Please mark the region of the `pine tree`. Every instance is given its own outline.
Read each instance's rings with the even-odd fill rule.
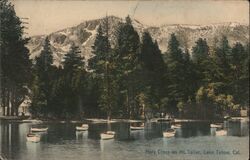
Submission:
[[[64,55],[62,66],[63,64],[63,68],[62,72],[63,76],[63,86],[62,84],[63,90],[62,88],[64,95],[63,93],[62,98],[64,98],[63,109],[66,113],[66,117],[68,118],[74,116],[77,112],[82,111],[83,108],[82,103],[83,98],[82,94],[84,93],[85,87],[86,72],[84,66],[83,58],[80,55],[81,52],[78,46],[75,46],[75,44],[72,44],[68,53]]]
[[[104,22],[104,26],[100,25],[98,29],[98,32],[95,40],[94,45],[92,48],[95,55],[94,56],[89,62],[90,62],[90,66],[91,68],[98,77],[100,91],[99,104],[103,111],[105,111],[108,119],[111,119],[112,113],[116,105],[116,101],[115,94],[117,88],[116,83],[116,78],[114,72],[115,67],[114,60],[114,53],[111,48],[111,46],[109,40],[109,26],[108,17],[107,17]]]
[[[47,116],[49,112],[49,108],[51,103],[51,84],[54,67],[52,66],[53,62],[53,57],[52,52],[50,47],[50,43],[48,37],[46,37],[44,42],[43,49],[38,57],[37,56],[35,60],[34,71],[35,75],[34,76],[34,80],[32,89],[33,89],[32,103],[30,108],[32,113],[33,112],[37,111],[41,112],[35,114],[38,115],[42,114],[43,116]],[[34,108],[39,106],[39,109]]]
[[[157,69],[161,69],[164,67],[164,63],[161,52],[159,49],[159,47],[157,41],[153,42],[153,40],[151,36],[148,32],[144,32],[142,38],[141,50],[140,59],[145,67],[147,69],[154,72],[157,71],[159,70]]]
[[[104,73],[104,66],[106,61],[109,56],[110,53],[109,53],[111,49],[110,44],[108,40],[108,37],[104,35],[104,34],[101,24],[98,28],[97,35],[93,46],[92,47],[92,53],[95,55],[89,61],[89,65],[90,69],[94,70],[95,73],[99,74]]]
[[[161,98],[162,98],[164,90],[162,89],[164,88],[163,83],[164,63],[161,52],[158,46],[157,41],[153,42],[153,40],[151,36],[148,32],[144,32],[142,38],[142,43],[140,48],[141,48],[139,59],[139,63],[141,63],[141,67],[140,71],[141,77],[139,84],[137,84],[141,86],[140,90],[142,90],[142,93],[149,102],[146,103],[151,106],[147,106],[145,107],[153,108],[152,106],[158,105],[158,110],[159,108],[159,103]],[[144,104],[140,104],[144,106],[146,105]]]
[[[44,42],[43,49],[38,57],[36,57],[35,62],[35,68],[40,78],[42,78],[44,80],[43,78],[47,78],[47,73],[44,71],[49,71],[49,70],[53,63],[53,57],[52,52],[50,46],[51,48],[50,42],[48,38],[49,37],[46,37]]]
[[[250,63],[249,63],[250,61],[249,56],[250,52],[249,54],[250,48],[248,43],[245,47],[245,52],[244,54],[245,60],[243,60],[243,71],[240,77],[241,85],[240,84],[240,89],[239,89],[241,97],[240,96],[239,100],[242,106],[244,106],[246,109],[249,105],[249,69]]]
[[[192,51],[192,57],[193,61],[197,63],[201,63],[201,61],[206,60],[208,58],[209,54],[209,48],[207,44],[206,39],[203,40],[202,38],[199,38],[197,42],[196,40],[196,47],[195,45],[192,49],[193,53]]]
[[[82,74],[86,73],[85,72],[84,63],[84,59],[80,54],[81,52],[78,46],[74,46],[76,45],[73,43],[70,48],[69,52],[64,56],[62,64],[63,66],[63,73],[66,83],[67,86],[67,83],[74,93],[78,94],[81,86]]]
[[[82,68],[83,66],[84,68],[84,64],[83,59],[80,54],[81,52],[78,46],[74,46],[76,45],[73,43],[70,48],[70,49],[68,53],[64,55],[62,64],[64,69],[67,71],[67,70],[74,71],[75,71]]]
[[[124,95],[123,98],[124,99],[123,104],[119,104],[127,107],[123,109],[126,114],[127,114],[127,118],[131,118],[134,114],[135,113],[137,108],[136,105],[136,98],[135,98],[137,94],[136,81],[137,81],[136,77],[136,73],[138,68],[138,57],[140,45],[140,41],[138,33],[136,31],[132,25],[130,17],[128,16],[125,23],[121,23],[118,28],[116,34],[116,47],[115,45],[116,60],[115,58],[117,69],[117,74],[119,78],[120,92]]]
[[[197,92],[199,82],[197,73],[195,69],[195,65],[192,61],[190,57],[190,54],[187,48],[184,53],[183,63],[184,69],[184,75],[185,83],[183,85],[184,92],[184,96],[182,102],[185,102],[194,100],[195,94],[196,90]]]
[[[223,36],[219,45],[216,49],[214,57],[214,59],[217,65],[218,66],[222,76],[220,77],[223,79],[219,80],[224,83],[224,84],[229,83],[230,79],[230,61],[232,57],[231,47],[230,46],[228,40],[226,36]],[[228,90],[225,88],[224,88],[224,89]]]
[[[211,81],[210,77],[206,77],[210,75],[211,74],[207,74],[208,72],[208,70],[207,70],[210,64],[211,59],[209,57],[209,48],[207,44],[206,39],[199,38],[196,42],[196,44],[192,49],[192,60],[194,64],[195,69],[197,78],[196,80],[196,84],[198,84],[198,86],[204,85],[204,83]]]
[[[229,84],[230,88],[231,86],[230,93],[234,97],[235,101],[239,103],[244,106],[245,104],[246,106],[246,101],[248,98],[247,96],[249,92],[247,88],[249,87],[248,83],[247,82],[248,76],[246,73],[246,72],[248,69],[249,61],[247,52],[241,43],[238,42],[233,46],[232,51],[232,56],[230,60],[231,75],[230,86]]]
[[[184,55],[181,49],[180,48],[179,42],[176,37],[175,34],[171,34],[171,36],[168,45],[167,56],[166,60],[167,70],[167,74],[164,76],[168,79],[164,80],[168,83],[167,89],[168,93],[167,98],[168,96],[169,101],[166,107],[169,112],[175,113],[177,112],[177,108],[176,106],[178,102],[183,100],[184,96],[184,89],[183,84],[185,84],[185,78],[184,80],[185,75],[184,68]]]
[[[11,3],[6,0],[0,1],[0,25],[1,23],[0,32],[0,66],[1,64],[0,72],[1,76],[0,97],[1,105],[3,108],[4,115],[18,115],[18,108],[23,101],[28,92],[28,86],[30,82],[31,70],[31,62],[29,59],[28,50],[25,46],[28,42],[29,38],[24,38],[23,33],[23,28],[21,20],[17,17],[15,12],[14,7]],[[9,104],[11,104],[11,109],[9,105]],[[7,110],[6,112],[5,107]]]

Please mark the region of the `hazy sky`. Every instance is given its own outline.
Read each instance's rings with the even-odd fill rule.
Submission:
[[[157,26],[163,24],[205,24],[225,22],[237,22],[249,24],[249,7],[248,1],[233,0],[227,1],[200,0],[170,1],[103,1],[92,1],[70,0],[16,0],[11,1],[15,5],[15,9],[18,16],[29,18],[29,29],[26,31],[30,36],[35,35],[45,34],[78,24],[85,20],[100,18],[105,16],[105,14],[118,16],[123,18],[129,14],[132,17],[147,25],[153,25]]]

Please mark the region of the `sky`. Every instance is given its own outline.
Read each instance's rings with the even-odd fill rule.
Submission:
[[[247,24],[249,24],[249,2],[242,0],[191,0],[168,0],[138,1],[133,0],[127,1],[114,0],[112,1],[105,0],[99,1],[66,0],[12,0],[17,14],[19,17],[28,18],[30,19],[24,20],[30,24],[25,25],[29,28],[24,32],[27,32],[29,36],[48,34],[55,31],[76,25],[84,21],[104,17],[106,14],[113,15],[123,18],[129,15],[144,24],[152,26],[159,26],[165,24],[189,24],[204,25],[213,23],[232,22],[237,22]]]

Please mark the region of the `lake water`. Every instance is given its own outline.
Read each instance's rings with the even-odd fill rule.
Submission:
[[[0,153],[11,160],[185,160],[191,160],[196,159],[203,160],[247,160],[249,156],[249,126],[247,122],[225,122],[228,132],[228,136],[215,136],[215,129],[210,129],[210,123],[198,123],[196,122],[182,123],[182,128],[178,129],[174,138],[162,138],[162,132],[171,126],[169,123],[145,123],[145,130],[133,131],[129,130],[130,123],[113,123],[109,124],[101,123],[89,124],[89,131],[81,132],[76,132],[75,128],[78,124],[65,123],[67,124],[54,123],[42,124],[49,127],[48,132],[42,135],[41,142],[38,143],[26,142],[26,135],[31,127],[36,125],[29,123],[12,123],[4,121],[0,121]],[[112,130],[117,133],[114,140],[100,140],[100,133],[107,130]]]

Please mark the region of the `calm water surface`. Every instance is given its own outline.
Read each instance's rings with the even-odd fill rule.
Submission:
[[[146,123],[145,130],[135,131],[130,131],[129,127],[130,123],[113,123],[109,124],[101,123],[89,124],[89,131],[83,132],[76,132],[75,127],[81,124],[64,124],[54,123],[42,124],[49,127],[48,132],[42,134],[41,142],[38,143],[26,142],[26,136],[31,126],[35,126],[35,124],[27,123],[12,123],[4,121],[0,121],[0,152],[6,157],[11,160],[181,160],[185,159],[190,160],[196,159],[203,160],[247,160],[249,156],[249,131],[247,122],[225,122],[225,126],[228,126],[228,136],[215,136],[215,129],[210,129],[210,123],[182,123],[182,128],[178,129],[174,138],[162,138],[162,132],[171,126],[167,123]],[[100,140],[100,133],[107,130],[112,130],[117,133],[114,140]]]

